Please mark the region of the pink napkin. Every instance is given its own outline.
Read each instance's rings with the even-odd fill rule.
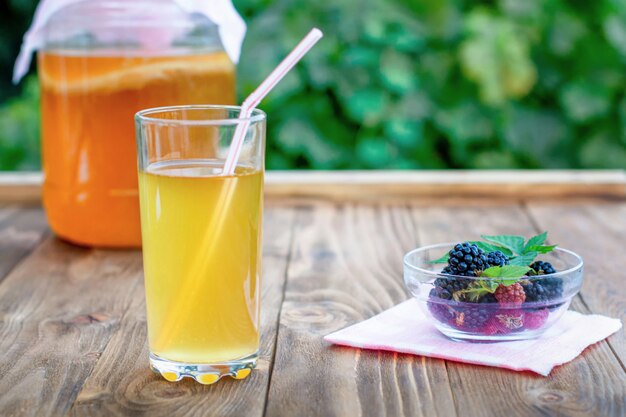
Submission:
[[[518,371],[528,370],[547,376],[555,366],[571,361],[590,345],[602,340],[619,330],[623,326],[620,320],[598,315],[585,315],[572,311],[565,312],[561,319],[540,337],[534,340],[488,343],[455,342],[442,335],[430,322],[420,308],[416,299],[411,299],[365,321],[343,329],[326,336],[325,340],[336,344],[368,349],[386,350],[420,355],[461,362],[506,368]]]

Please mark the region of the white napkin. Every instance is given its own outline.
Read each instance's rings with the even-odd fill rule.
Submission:
[[[246,30],[245,23],[236,10],[230,0],[172,0],[188,13],[200,13],[204,15],[217,25],[222,44],[226,52],[234,63],[238,63],[241,49]],[[32,53],[43,46],[42,30],[52,15],[63,7],[88,0],[41,0],[35,12],[31,26],[24,36],[20,52],[15,62],[13,78],[13,83],[18,83],[28,70],[32,57]]]
[[[455,342],[442,335],[431,323],[432,319],[426,316],[419,307],[417,300],[411,299],[364,321],[325,336],[325,340],[337,344],[368,349],[385,350],[426,356],[460,362],[505,368],[517,371],[532,371],[544,376],[548,375],[555,366],[568,362],[580,355],[585,348],[617,332],[622,326],[620,320],[598,315],[585,315],[572,311],[567,311],[556,323],[537,339],[494,343]]]

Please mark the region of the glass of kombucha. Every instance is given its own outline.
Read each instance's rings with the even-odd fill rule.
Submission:
[[[265,127],[265,114],[257,109],[253,112],[235,173],[230,176],[222,172],[229,146],[238,123],[239,108],[227,106],[180,106],[143,110],[136,117],[140,203],[150,360],[151,368],[172,382],[188,376],[203,384],[211,384],[226,375],[239,379],[245,378],[256,364],[259,345],[259,322],[261,267],[261,252]]]

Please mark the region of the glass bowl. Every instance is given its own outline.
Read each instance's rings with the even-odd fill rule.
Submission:
[[[557,321],[568,308],[572,299],[580,290],[583,279],[583,261],[580,256],[569,250],[558,248],[548,254],[540,255],[536,260],[550,262],[557,272],[553,273],[525,277],[519,281],[522,286],[526,300],[521,303],[500,304],[494,294],[482,289],[494,287],[493,278],[456,276],[440,273],[444,265],[431,263],[453,248],[455,244],[449,243],[422,247],[408,252],[404,258],[404,279],[406,286],[437,329],[447,336],[456,340],[485,341],[489,342],[532,339],[539,336]],[[470,292],[461,290],[474,289]]]

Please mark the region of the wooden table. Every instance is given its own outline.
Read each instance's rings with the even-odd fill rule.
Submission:
[[[42,209],[37,204],[40,176],[34,175],[0,177],[0,312],[0,416],[94,416],[103,415],[190,416],[221,415],[252,416],[553,416],[626,416],[626,340],[624,330],[589,348],[572,362],[555,369],[549,377],[408,355],[331,346],[322,339],[325,334],[373,316],[408,298],[402,282],[402,255],[409,249],[425,244],[477,237],[480,233],[529,235],[549,229],[551,241],[580,253],[587,263],[584,288],[570,308],[585,313],[601,313],[624,320],[626,313],[626,173],[619,171],[606,172],[458,173],[270,174],[268,178],[265,226],[261,358],[257,369],[246,381],[223,380],[209,387],[187,380],[170,384],[148,370],[141,254],[136,250],[103,250],[74,247],[55,238],[48,229]]]

